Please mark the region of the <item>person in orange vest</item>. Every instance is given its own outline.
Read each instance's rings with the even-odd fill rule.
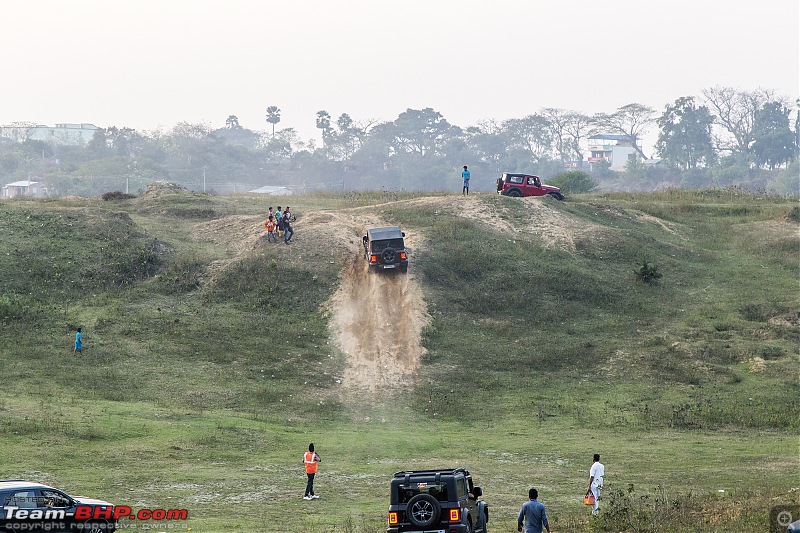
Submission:
[[[305,467],[308,480],[305,492],[304,499],[307,500],[317,499],[320,497],[313,492],[313,483],[316,472],[317,472],[318,464],[321,460],[319,455],[315,452],[313,443],[310,443],[308,450],[304,455],[303,460]]]
[[[265,221],[264,225],[267,231],[267,238],[268,242],[273,242],[278,243],[277,236],[275,235],[276,225],[272,214],[270,214],[267,221]]]

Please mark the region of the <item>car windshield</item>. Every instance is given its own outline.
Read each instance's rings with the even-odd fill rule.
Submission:
[[[383,251],[388,248],[391,248],[397,250],[404,249],[404,244],[403,239],[399,238],[397,239],[382,240],[376,241],[372,241],[372,252],[379,253]]]
[[[447,484],[421,483],[413,483],[408,486],[401,485],[398,487],[399,493],[399,503],[407,503],[410,499],[419,494],[429,494],[435,497],[438,501],[445,502],[450,501],[448,497]]]

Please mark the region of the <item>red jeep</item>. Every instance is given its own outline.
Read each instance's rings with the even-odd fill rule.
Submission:
[[[541,179],[537,176],[521,173],[512,173],[504,172],[499,179],[498,177],[496,190],[499,194],[514,197],[544,196],[547,195],[559,200],[563,200],[564,198],[559,188],[541,183]]]

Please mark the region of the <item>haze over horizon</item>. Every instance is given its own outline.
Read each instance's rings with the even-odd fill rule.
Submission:
[[[800,94],[800,4],[795,0],[765,0],[758,3],[684,0],[643,2],[620,0],[599,9],[596,3],[580,0],[546,3],[517,0],[484,3],[408,0],[398,5],[356,0],[335,3],[315,0],[269,2],[185,0],[76,0],[72,2],[11,0],[4,3],[0,45],[5,51],[6,83],[0,84],[0,125],[22,120],[40,123],[89,122],[101,127],[126,126],[141,130],[170,129],[179,122],[205,122],[214,128],[224,127],[227,116],[236,114],[242,127],[268,131],[265,109],[273,104],[282,110],[278,129],[293,127],[303,140],[320,137],[315,125],[316,111],[325,110],[334,118],[346,112],[357,122],[393,120],[407,108],[433,107],[452,124],[467,127],[488,119],[520,118],[548,106],[595,114],[636,102],[661,110],[681,96],[699,96],[703,88],[729,86],[745,90],[772,89],[793,102]]]

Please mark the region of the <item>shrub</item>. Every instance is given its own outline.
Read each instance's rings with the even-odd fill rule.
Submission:
[[[118,191],[114,191],[112,192],[106,192],[101,196],[104,201],[119,200],[125,200],[129,199],[136,198],[136,195],[129,194]]]
[[[573,194],[588,193],[593,191],[597,188],[598,184],[588,173],[581,171],[571,171],[560,173],[548,180],[550,184],[561,188],[562,192]]]
[[[634,272],[637,276],[639,280],[645,283],[652,284],[662,277],[662,274],[657,270],[657,266],[645,260],[643,260],[639,268],[635,269]]]

